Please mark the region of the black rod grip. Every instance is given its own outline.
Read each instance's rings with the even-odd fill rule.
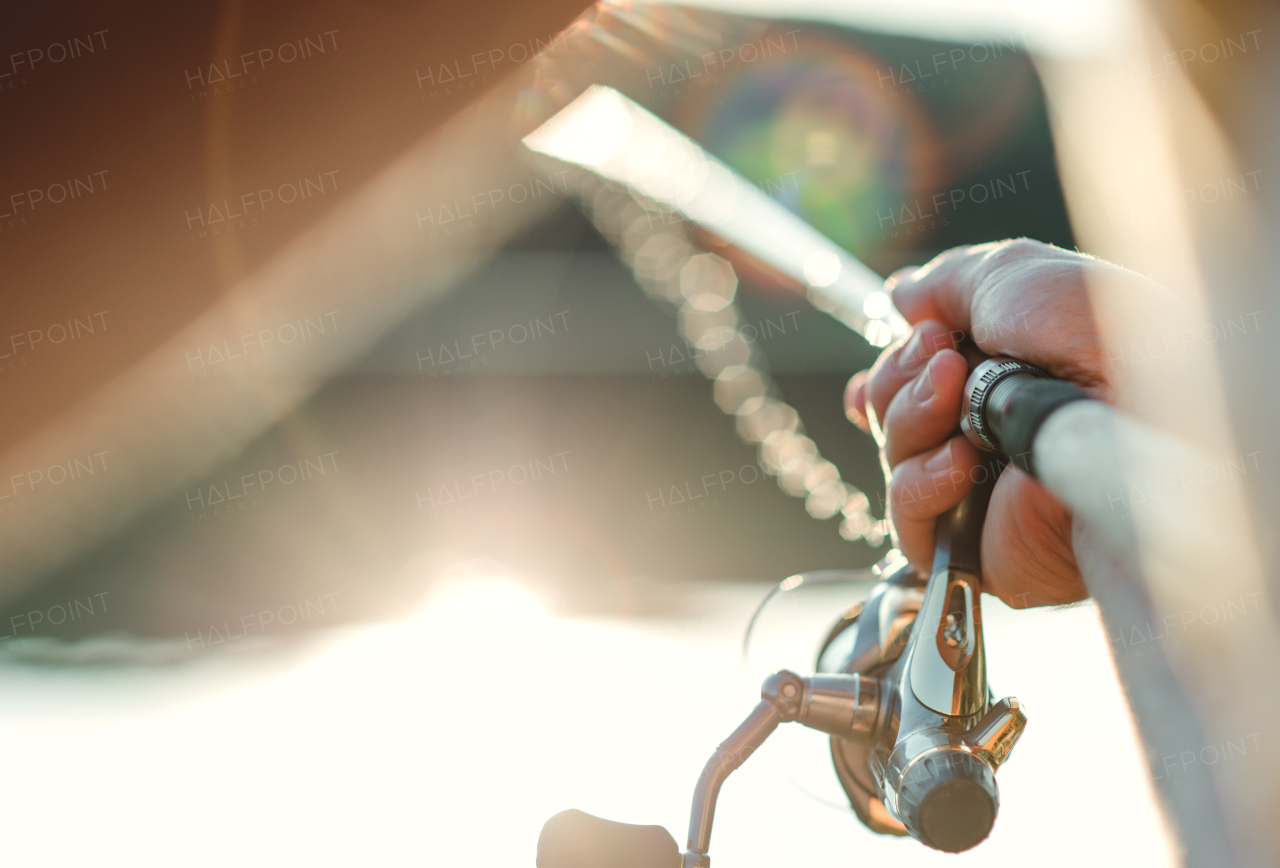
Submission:
[[[1034,476],[1033,445],[1040,428],[1050,415],[1064,405],[1089,397],[1076,386],[1061,380],[1018,375],[1000,382],[994,389],[986,408],[989,428],[998,439],[1005,453],[1016,466]]]

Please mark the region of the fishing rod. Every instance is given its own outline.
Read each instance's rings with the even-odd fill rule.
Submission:
[[[933,567],[923,576],[902,557],[880,564],[878,581],[857,613],[839,619],[827,634],[814,675],[781,670],[764,680],[759,703],[707,762],[695,787],[687,843],[682,855],[665,829],[616,823],[571,810],[549,819],[539,841],[538,868],[707,868],[717,796],[726,779],[783,723],[795,722],[830,735],[834,768],[855,813],[874,832],[912,836],[933,849],[962,853],[988,836],[1000,809],[996,775],[1026,727],[1026,712],[1014,696],[996,701],[988,685],[981,613],[981,535],[991,491],[1008,462],[1037,477],[1081,515],[1099,514],[1099,493],[1116,478],[1119,461],[1104,460],[1080,471],[1080,448],[1107,457],[1119,442],[1149,441],[1148,433],[1075,388],[1018,359],[994,358],[977,363],[966,383],[960,430],[987,456],[975,471],[975,486],[962,502],[938,519]],[[879,277],[797,216],[750,185],[696,143],[611,88],[593,86],[524,140],[530,151],[582,168],[646,209],[661,208],[709,231],[806,287],[809,301],[880,347],[910,330],[892,305]],[[748,362],[713,363],[703,372],[717,380],[717,404],[738,415],[740,433],[750,400],[739,405],[733,379],[764,379]],[[872,528],[865,498],[853,492],[844,503],[845,521]],[[782,408],[783,428],[747,437],[766,447],[774,437],[802,439]],[[681,271],[682,314],[710,306],[687,285]],[[587,210],[598,212],[610,188],[596,184]],[[733,304],[732,290],[708,284],[721,306]],[[1051,428],[1050,449],[1038,443],[1042,430]]]

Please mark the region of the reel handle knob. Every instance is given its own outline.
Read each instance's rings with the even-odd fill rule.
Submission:
[[[929,846],[945,852],[959,853],[969,849],[988,837],[998,812],[999,796],[993,771],[989,765],[973,754],[959,747],[950,745],[920,757],[906,769],[897,793],[899,817],[912,836]]]
[[[987,837],[998,813],[999,797],[994,773],[1008,757],[1026,725],[1027,719],[1019,701],[1011,696],[995,704],[969,731],[960,734],[942,727],[912,733],[896,748],[888,763],[895,782],[896,813],[911,835],[934,849],[958,853],[973,847]]]
[[[538,840],[536,863],[537,868],[602,868],[679,868],[681,860],[676,841],[664,827],[654,825],[646,826],[625,824],[607,820],[571,808],[554,816],[545,823]]]

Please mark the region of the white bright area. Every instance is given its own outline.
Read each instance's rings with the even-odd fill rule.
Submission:
[[[0,812],[4,820],[6,861],[15,865],[252,866],[533,866],[537,836],[544,819],[570,806],[619,821],[665,824],[683,848],[692,787],[704,761],[758,700],[758,682],[743,673],[738,651],[746,615],[765,590],[761,585],[699,586],[695,614],[643,620],[552,617],[537,596],[507,576],[472,574],[436,591],[419,615],[404,621],[335,632],[289,658],[230,653],[175,668],[62,669],[11,665],[0,667],[0,744],[6,745]],[[726,784],[717,813],[712,855],[718,868],[869,864],[936,865],[1147,866],[1174,865],[1094,608],[1014,612],[986,598],[986,633],[995,695],[1017,694],[1031,717],[1024,737],[998,777],[1003,804],[990,840],[959,857],[938,854],[911,840],[876,836],[853,818],[799,791],[780,770],[779,755],[823,799],[841,799],[822,736],[787,725],[773,753],[758,752]],[[815,594],[794,623],[824,623],[836,615],[830,599]],[[811,648],[820,635],[788,636]]]
[[[1113,50],[1136,23],[1130,0],[903,0],[686,0],[655,2],[651,0],[607,0],[618,4],[691,6],[727,13],[779,19],[819,21],[874,31],[932,39],[979,43],[997,39],[1014,40],[1036,53],[1078,57],[1091,56]]]

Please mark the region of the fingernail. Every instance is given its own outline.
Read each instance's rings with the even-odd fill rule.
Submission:
[[[922,404],[928,401],[935,394],[935,386],[932,375],[933,359],[930,359],[921,374],[917,377],[911,393],[913,399]]]
[[[884,285],[884,291],[891,293],[904,281],[910,281],[919,267],[907,267],[896,271],[887,278]]]
[[[906,345],[904,346],[902,356],[903,362],[908,364],[915,361],[922,359],[924,355],[924,339],[923,334],[920,330],[916,330]]]
[[[849,419],[857,424],[866,416],[865,405],[865,395],[866,381],[865,379],[846,393],[845,411]]]
[[[952,443],[949,441],[924,462],[924,470],[931,472],[938,472],[949,469],[952,465],[951,451]]]

